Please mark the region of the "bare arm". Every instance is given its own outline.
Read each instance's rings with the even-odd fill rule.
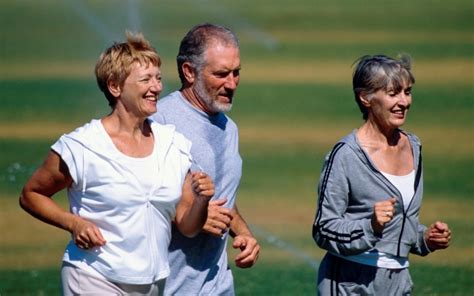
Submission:
[[[244,219],[240,214],[238,210],[237,205],[234,205],[233,211],[233,218],[230,224],[230,234],[234,239],[233,244],[233,248],[240,249],[240,253],[236,256],[235,261],[236,265],[241,268],[248,268],[254,265],[257,260],[259,255],[260,247],[256,239],[253,235]]]
[[[103,245],[105,241],[97,227],[93,224],[61,208],[52,200],[52,196],[56,193],[71,185],[72,179],[66,165],[61,159],[59,155],[53,151],[50,151],[45,161],[33,174],[23,188],[20,198],[20,206],[33,216],[44,222],[65,230],[73,234],[73,238],[75,242],[79,247],[86,248]]]
[[[185,179],[182,192],[182,197],[177,206],[175,222],[178,229],[182,234],[188,237],[196,236],[201,230],[207,218],[207,210],[210,198],[214,195],[214,184],[207,174],[200,172],[188,173]]]

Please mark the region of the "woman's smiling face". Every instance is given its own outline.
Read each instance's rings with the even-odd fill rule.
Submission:
[[[408,111],[412,103],[412,92],[411,94],[412,85],[406,83],[398,93],[390,86],[386,89],[382,89],[372,94],[368,95],[369,98],[367,102],[368,114],[368,120],[371,121],[384,128],[392,129],[401,127],[405,122]]]
[[[120,99],[126,108],[138,117],[147,117],[153,114],[157,111],[156,104],[163,87],[162,88],[161,73],[160,68],[150,63],[145,65],[135,62],[133,65],[129,76],[125,79],[120,96]]]

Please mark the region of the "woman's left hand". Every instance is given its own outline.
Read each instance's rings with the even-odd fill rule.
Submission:
[[[199,196],[206,199],[207,201],[211,199],[215,193],[215,189],[214,184],[210,176],[203,172],[194,172],[191,174],[192,180],[192,187],[194,192]]]
[[[428,247],[432,251],[440,249],[444,249],[448,247],[451,239],[451,231],[446,223],[440,222],[438,221],[432,224],[431,224],[429,228],[425,231],[425,240]]]

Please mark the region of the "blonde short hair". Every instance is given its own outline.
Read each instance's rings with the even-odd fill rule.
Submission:
[[[161,65],[161,61],[160,57],[156,51],[144,37],[142,33],[133,33],[126,31],[127,42],[115,43],[104,51],[100,56],[95,67],[95,73],[97,82],[100,89],[105,95],[111,107],[114,108],[116,103],[115,97],[109,92],[108,85],[110,81],[115,81],[118,85],[123,86],[124,82],[131,72],[132,66],[136,61],[143,65],[151,64],[160,67]]]

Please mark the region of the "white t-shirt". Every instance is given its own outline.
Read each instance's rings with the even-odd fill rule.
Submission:
[[[150,156],[143,158],[134,158],[123,154],[115,146],[99,120],[93,121],[60,138],[52,147],[61,157],[68,167],[73,183],[68,192],[71,212],[92,222],[99,228],[107,243],[103,246],[87,250],[79,249],[71,239],[66,249],[63,260],[85,270],[98,273],[110,281],[129,284],[149,284],[167,277],[169,273],[168,248],[171,236],[171,221],[175,216],[177,204],[181,196],[183,182],[191,164],[190,148],[192,144],[170,125],[165,126],[149,121],[155,138],[153,152]]]

